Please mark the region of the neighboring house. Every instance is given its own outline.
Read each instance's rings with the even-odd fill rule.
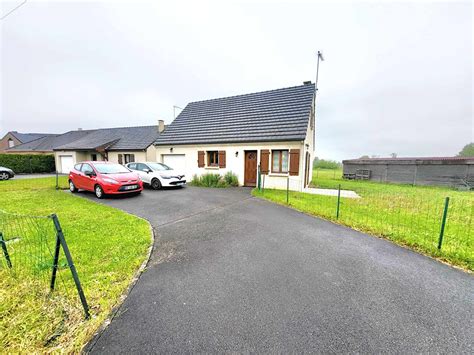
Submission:
[[[56,168],[59,173],[68,173],[77,162],[88,160],[105,160],[125,164],[129,162],[138,161],[155,160],[156,156],[155,148],[153,144],[165,128],[164,121],[158,120],[158,126],[148,126],[111,128],[82,131],[75,131],[84,134],[82,137],[57,145],[53,148],[56,159]]]
[[[286,188],[288,179],[290,189],[300,191],[311,181],[312,173],[311,165],[314,151],[314,107],[315,85],[306,81],[304,85],[256,93],[189,103],[179,115],[155,141],[157,160],[184,172],[189,180],[194,175],[201,175],[207,173],[218,173],[222,175],[230,170],[238,176],[240,185],[256,186],[259,166],[263,176],[262,180],[267,188]]]
[[[13,147],[5,151],[5,153],[22,154],[54,154],[54,148],[61,145],[74,141],[83,137],[91,131],[75,130],[77,131],[70,131],[63,134],[48,135],[38,139],[19,145]]]
[[[0,153],[5,153],[7,149],[15,147],[19,145],[33,141],[50,135],[45,133],[22,133],[15,131],[8,131],[4,137],[0,139]]]
[[[434,185],[454,187],[461,187],[474,188],[474,157],[409,157],[405,158],[374,158],[343,160],[343,174],[345,178],[354,179],[365,179],[383,182],[405,183],[416,185]]]

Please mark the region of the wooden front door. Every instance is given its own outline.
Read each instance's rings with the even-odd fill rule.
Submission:
[[[245,162],[244,185],[247,186],[251,186],[255,187],[256,186],[257,176],[257,151],[245,151]]]

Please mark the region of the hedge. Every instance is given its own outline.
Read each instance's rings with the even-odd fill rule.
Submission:
[[[6,167],[12,169],[16,173],[50,173],[55,171],[55,162],[54,155],[45,155],[37,154],[39,155],[29,154],[0,154],[0,166]]]

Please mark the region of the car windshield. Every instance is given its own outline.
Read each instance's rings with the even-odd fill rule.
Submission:
[[[102,174],[109,174],[126,173],[130,172],[130,170],[123,166],[119,164],[107,163],[108,164],[102,163],[95,163],[94,166],[97,171]]]
[[[160,171],[171,170],[173,169],[164,164],[160,163],[147,163],[150,168],[156,171]]]

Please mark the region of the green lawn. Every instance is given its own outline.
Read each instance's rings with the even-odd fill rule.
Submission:
[[[10,245],[14,273],[5,267],[4,257],[0,265],[0,353],[31,352],[35,353],[52,352],[79,352],[109,314],[129,285],[139,267],[145,259],[151,240],[151,233],[149,225],[146,221],[113,208],[99,204],[54,188],[55,182],[54,178],[42,178],[39,179],[0,181],[1,209],[8,212],[31,215],[48,215],[56,212],[60,221],[90,307],[92,316],[90,320],[84,320],[83,312],[68,269],[60,269],[57,289],[53,294],[49,294],[48,289],[50,270],[50,264],[35,265],[36,271],[29,271],[28,267],[32,264],[30,256],[44,252],[39,243],[28,240],[31,245],[31,249],[23,249],[24,256],[18,258],[21,243],[26,244],[25,238],[29,229],[45,230],[49,220],[19,219],[3,214],[3,228],[12,228],[13,223],[18,230],[26,230],[21,241]],[[31,228],[23,221],[40,221]],[[66,177],[60,177],[60,185],[67,187]],[[64,257],[60,264],[64,265]]]
[[[460,191],[438,187],[431,187],[391,184],[363,181],[350,181],[342,180],[342,171],[324,170],[319,172],[314,171],[312,184],[317,187],[326,188],[337,188],[340,183],[342,189],[354,190],[363,198],[359,199],[341,199],[338,223],[375,235],[384,237],[402,245],[408,246],[418,251],[472,271],[474,267],[474,192]],[[290,206],[304,212],[331,220],[336,221],[337,197],[332,197],[294,192],[290,192],[289,198]],[[266,189],[264,193],[254,190],[253,195],[286,205],[286,191]],[[441,251],[437,248],[445,197],[450,197],[447,220],[443,242]]]

